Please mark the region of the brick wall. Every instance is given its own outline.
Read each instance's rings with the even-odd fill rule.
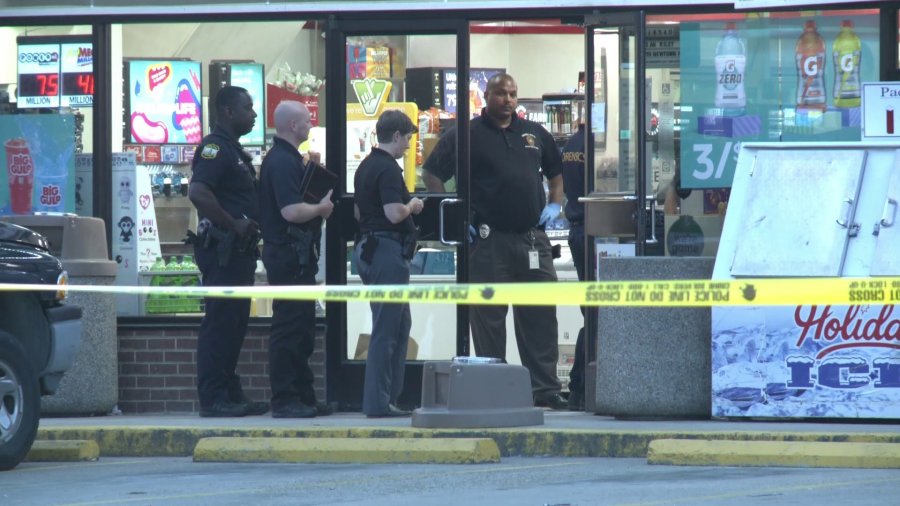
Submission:
[[[196,349],[198,321],[188,325],[183,324],[163,325],[119,325],[118,330],[119,409],[125,414],[148,413],[191,413],[200,411],[196,388]],[[251,323],[242,350],[237,371],[241,378],[245,393],[253,400],[266,401],[270,398],[268,371],[268,341],[269,327],[267,323]],[[316,350],[310,360],[310,364],[316,377],[315,384],[317,399],[324,400],[324,325],[318,324],[316,335]]]

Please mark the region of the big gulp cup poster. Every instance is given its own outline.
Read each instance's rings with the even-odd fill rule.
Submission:
[[[816,142],[859,141],[861,137],[861,82],[879,81],[879,11],[845,10],[810,16],[795,12],[773,14],[769,17],[730,15],[718,20],[682,24],[680,29],[681,101],[681,145],[680,166],[682,186],[686,188],[729,188],[733,179],[740,144],[744,142]]]
[[[75,183],[74,172],[75,124],[74,117],[69,114],[19,114],[0,116],[0,140],[3,144],[4,154],[0,171],[0,215],[30,214],[34,212],[75,212]]]
[[[201,66],[199,62],[189,61],[170,61],[133,60],[125,62],[128,79],[127,89],[128,103],[126,121],[126,142],[141,144],[199,144],[202,138]]]

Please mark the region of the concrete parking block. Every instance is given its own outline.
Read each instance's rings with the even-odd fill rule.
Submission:
[[[32,462],[62,462],[85,461],[96,461],[99,457],[99,446],[95,440],[59,440],[51,441],[37,440],[33,445],[26,457],[26,460]]]
[[[200,439],[195,449],[193,458],[195,462],[266,462],[289,463],[431,463],[452,464],[495,463],[501,461],[498,445],[492,439],[484,438],[479,439],[351,438],[247,438],[213,437]]]
[[[854,468],[900,468],[900,444],[892,443],[767,441],[741,441],[673,439],[658,439],[650,442],[647,455],[648,464],[699,466],[760,466]]]

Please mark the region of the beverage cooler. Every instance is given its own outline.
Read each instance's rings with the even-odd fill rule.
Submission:
[[[559,148],[563,148],[571,136],[576,133],[579,125],[584,119],[585,114],[584,110],[585,104],[584,94],[544,94],[542,98],[545,118],[544,126],[553,136]]]

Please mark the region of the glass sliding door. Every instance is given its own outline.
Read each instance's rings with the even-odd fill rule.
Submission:
[[[464,215],[458,181],[465,179],[456,166],[456,175],[444,188],[436,189],[423,176],[422,167],[434,150],[442,131],[455,127],[458,117],[467,107],[458,105],[459,47],[465,25],[452,22],[417,22],[413,31],[408,21],[344,22],[327,36],[339,39],[339,46],[332,45],[328,49],[343,52],[346,63],[340,68],[330,67],[329,82],[340,83],[330,89],[343,92],[329,105],[340,109],[329,113],[329,121],[337,123],[336,128],[328,127],[329,143],[328,166],[339,167],[344,190],[332,219],[328,223],[328,259],[342,258],[327,273],[327,284],[362,285],[353,255],[358,229],[353,213],[355,199],[354,176],[360,164],[378,143],[375,128],[378,117],[386,110],[400,110],[419,127],[411,139],[409,150],[397,162],[410,195],[425,200],[425,210],[413,218],[420,230],[420,248],[411,262],[411,284],[453,284],[467,281],[459,265],[461,244],[451,239],[461,237]],[[361,406],[365,365],[372,328],[372,318],[369,302],[359,301],[343,304],[329,303],[327,310],[328,331],[326,340],[327,386],[330,401],[338,401],[343,409],[356,410]],[[465,342],[458,335],[467,324],[458,324],[458,314],[465,314],[465,309],[452,304],[429,304],[412,302],[410,306],[412,319],[405,377],[405,388],[399,404],[408,408],[418,405],[421,395],[422,363],[427,360],[447,360],[465,352]]]

